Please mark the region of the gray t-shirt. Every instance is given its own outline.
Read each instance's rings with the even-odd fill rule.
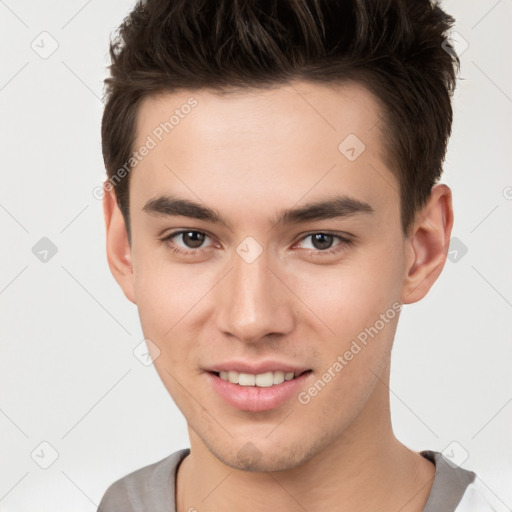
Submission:
[[[137,470],[114,482],[106,491],[98,507],[98,512],[176,512],[175,488],[177,469],[180,463],[190,452],[189,448],[185,448],[174,453],[160,461]],[[479,512],[493,511],[484,494],[475,479],[475,473],[451,464],[438,452],[425,450],[419,453],[424,457],[433,462],[437,468],[432,488],[423,512],[469,512],[475,510]]]

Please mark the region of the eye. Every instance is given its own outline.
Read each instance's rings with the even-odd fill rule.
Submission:
[[[204,232],[195,230],[183,230],[171,233],[160,239],[160,243],[164,244],[172,250],[173,254],[188,255],[197,255],[210,249],[210,246],[202,247],[207,239],[213,240],[209,235]],[[310,254],[319,255],[326,255],[338,253],[348,246],[354,243],[352,239],[337,234],[322,232],[315,232],[305,236],[300,240],[299,244],[310,238],[312,246],[303,248],[308,250]],[[337,244],[333,246],[335,240],[339,240]],[[181,241],[181,245],[177,242]]]
[[[346,237],[336,234],[321,232],[315,232],[307,235],[301,239],[301,242],[310,238],[312,247],[305,247],[313,252],[323,254],[333,254],[343,250],[346,246],[350,246],[353,242],[352,240]],[[338,245],[337,243],[332,250],[333,244],[336,239],[338,240]]]
[[[159,240],[160,242],[170,246],[174,253],[185,254],[197,253],[206,249],[200,246],[205,242],[205,240],[211,238],[205,233],[200,231],[190,230],[181,230],[183,231],[174,232]],[[178,242],[181,238],[182,245],[177,244],[175,238]]]

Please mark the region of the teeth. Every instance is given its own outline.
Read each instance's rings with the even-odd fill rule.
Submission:
[[[256,381],[256,376],[251,374],[241,373],[240,372],[238,380],[238,384],[242,386],[254,386]]]
[[[273,377],[273,384],[281,384],[285,379],[285,373],[281,371],[275,371]]]
[[[223,380],[243,386],[247,386],[268,387],[279,384],[292,379],[296,376],[294,372],[272,371],[256,375],[245,373],[241,373],[234,371],[222,371],[218,374]]]
[[[228,380],[233,383],[238,383],[239,381],[239,373],[234,371],[230,371],[228,372],[220,372],[222,373],[226,373],[226,380]]]
[[[256,375],[255,380],[255,385],[259,387],[269,387],[273,385],[273,372],[267,372],[265,373]]]

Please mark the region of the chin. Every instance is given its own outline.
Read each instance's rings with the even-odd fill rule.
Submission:
[[[303,441],[298,449],[296,445],[288,446],[278,443],[273,445],[267,440],[264,447],[259,448],[257,442],[248,441],[244,444],[237,451],[233,451],[233,446],[219,448],[217,447],[208,447],[212,453],[223,463],[230,467],[241,471],[254,472],[270,472],[291,470],[303,464],[316,454],[316,450],[312,449],[308,450],[304,445]]]

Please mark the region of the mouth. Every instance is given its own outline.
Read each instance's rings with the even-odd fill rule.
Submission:
[[[245,373],[232,370],[226,371],[206,371],[205,374],[212,388],[224,403],[242,411],[255,412],[263,412],[275,409],[296,397],[302,389],[306,387],[313,372],[309,370],[294,372],[286,372],[279,370],[256,374]]]
[[[277,386],[283,383],[297,378],[304,374],[313,371],[311,370],[305,370],[296,372],[274,371],[270,371],[258,374],[245,373],[232,370],[228,371],[210,372],[225,381],[241,386],[250,386],[263,388]]]

